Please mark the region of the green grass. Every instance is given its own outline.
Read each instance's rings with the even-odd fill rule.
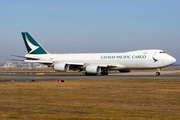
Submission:
[[[124,79],[85,80],[73,80],[62,83],[58,83],[57,81],[53,81],[29,82],[0,82],[0,119],[40,119],[63,119],[67,120],[74,119],[97,119],[101,120],[108,119],[146,119],[159,120],[170,119],[174,120],[176,119],[180,119],[180,79],[164,79],[166,78],[152,79],[143,78],[141,79],[133,79],[128,78]]]

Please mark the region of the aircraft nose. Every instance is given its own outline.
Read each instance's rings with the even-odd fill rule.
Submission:
[[[164,64],[169,66],[170,65],[174,64],[176,61],[177,60],[173,57],[169,55],[167,55],[163,61]]]
[[[174,57],[170,56],[169,57],[169,62],[170,64],[174,64],[176,61],[176,59]]]
[[[172,58],[172,63],[175,63],[176,61],[176,60],[173,56]]]

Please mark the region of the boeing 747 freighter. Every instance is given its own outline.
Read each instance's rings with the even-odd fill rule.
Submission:
[[[47,52],[28,32],[22,32],[22,36],[26,47],[28,52],[29,53],[25,55],[25,62],[35,62],[47,65],[50,67],[53,67],[54,70],[60,72],[62,71],[65,72],[69,70],[74,70],[85,71],[85,75],[96,75],[99,73],[102,75],[108,75],[108,71],[113,70],[118,70],[121,72],[130,72],[133,68],[133,70],[140,69],[157,69],[156,75],[160,75],[160,69],[171,65],[175,63],[176,59],[166,53],[162,50],[155,49],[149,50],[143,50],[133,51],[121,53],[95,53],[67,54],[52,54]]]

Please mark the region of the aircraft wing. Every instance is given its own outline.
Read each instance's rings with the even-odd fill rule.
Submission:
[[[46,60],[23,60],[26,62],[33,62],[45,64],[48,63],[52,63],[57,62],[58,64],[58,61]],[[84,65],[84,63],[80,63],[68,62],[62,62],[67,64],[70,65]]]
[[[25,60],[17,59],[8,59],[6,60],[18,61],[23,61]]]
[[[98,63],[100,64],[96,63],[96,64],[91,63],[93,64],[89,63],[85,63],[71,62],[63,62],[59,61],[47,60],[23,60],[26,62],[34,62],[42,64],[44,64],[49,65],[47,64],[51,65],[55,65],[57,63],[60,63],[69,65],[70,68],[74,70],[80,69],[81,67],[81,69],[86,67],[89,66],[93,66],[93,65],[101,67],[103,69],[109,68],[110,69],[118,68],[119,69],[123,69],[126,67],[124,65],[118,64],[104,64]],[[55,64],[53,64],[54,62]]]
[[[22,58],[26,58],[27,60],[12,59],[10,59],[8,60],[19,61],[30,62],[35,63],[33,62],[37,63],[46,64],[51,64],[61,62],[61,61],[46,60],[39,60],[39,58],[26,57],[18,55],[10,55],[13,56]],[[62,62],[68,64],[68,65],[79,66],[85,66],[92,65],[96,65],[103,68],[110,67],[117,67],[124,68],[124,66],[123,65],[115,64],[100,64],[102,63],[97,64],[99,63],[95,64],[83,63],[69,62]],[[86,65],[87,64],[89,65]]]
[[[60,61],[46,60],[23,60],[26,62],[34,62],[43,64],[47,64],[48,62],[48,64],[52,63],[56,62],[54,63],[58,62],[57,63]],[[100,67],[117,67],[124,68],[124,66],[120,64],[87,64],[90,65],[96,65]],[[71,62],[62,62],[67,64],[70,65],[79,66],[83,66],[87,63],[83,63]]]

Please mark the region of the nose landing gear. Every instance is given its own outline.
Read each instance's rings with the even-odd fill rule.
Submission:
[[[157,69],[156,76],[158,76],[162,73],[160,73],[160,69]]]

